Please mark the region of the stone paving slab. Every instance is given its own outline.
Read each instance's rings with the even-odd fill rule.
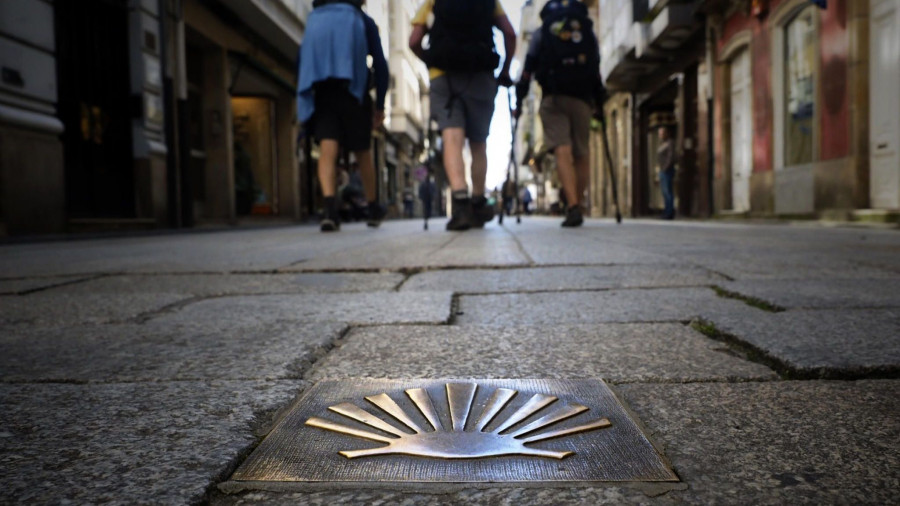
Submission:
[[[210,484],[221,480],[233,469],[236,459],[257,441],[256,431],[268,430],[275,412],[291,400],[303,385],[300,381],[134,383],[103,385],[43,384],[0,384],[0,469],[0,502],[34,504],[187,504],[201,502]]]
[[[401,273],[385,273],[317,273],[287,274],[195,274],[169,275],[133,275],[109,276],[87,282],[54,289],[55,292],[78,293],[131,293],[154,292],[183,293],[199,296],[236,295],[287,293],[361,292],[372,291],[391,291],[405,278]]]
[[[856,374],[900,369],[900,309],[883,310],[833,310],[803,311],[799,310],[776,313],[762,313],[756,318],[746,318],[723,314],[711,320],[719,330],[729,333],[779,359],[798,372],[809,375],[819,372],[830,374]]]
[[[617,226],[612,221],[586,220],[585,225],[578,229],[560,229],[562,219],[533,217],[526,219],[525,226],[517,225],[512,221],[504,223],[504,228],[514,235],[530,258],[536,265],[557,264],[683,264],[680,260],[641,248],[630,247],[609,239],[607,235]]]
[[[232,379],[283,379],[298,378],[309,365],[327,352],[335,341],[346,329],[346,325],[331,323],[302,324],[295,322],[256,322],[247,325],[237,324],[178,325],[166,324],[83,326],[74,328],[31,330],[17,329],[0,334],[0,382],[115,382]]]
[[[767,280],[744,280],[719,284],[725,289],[745,295],[755,297],[788,309],[855,308],[883,308],[887,307],[900,308],[900,283],[895,279],[850,279],[789,279]]]
[[[708,339],[690,328],[680,324],[602,324],[598,325],[511,326],[456,326],[452,327],[384,326],[353,329],[345,338],[343,344],[314,366],[309,377],[315,381],[326,378],[367,377],[372,378],[543,378],[552,379],[601,378],[613,382],[654,381],[683,381],[775,380],[778,376],[765,366],[745,361],[728,354],[725,345]]]
[[[372,504],[443,505],[458,504],[501,505],[636,504],[893,504],[900,482],[900,427],[895,418],[900,409],[900,380],[850,382],[766,382],[760,383],[630,384],[615,387],[623,401],[631,407],[670,460],[685,486],[674,490],[618,486],[506,487],[487,484],[481,488],[458,486],[396,487],[379,490],[347,486],[323,488],[283,487],[282,491],[254,491],[229,496],[217,491],[210,502],[215,505],[324,504]]]
[[[45,291],[22,296],[0,296],[0,325],[38,326],[43,327],[67,327],[75,325],[117,322],[124,322],[144,314],[154,312],[181,301],[187,301],[191,296],[175,293],[64,293],[56,293],[52,291]]]
[[[528,265],[529,259],[519,251],[515,239],[501,228],[491,227],[481,230],[472,230],[462,234],[443,231],[443,223],[435,224],[435,230],[406,235],[400,240],[374,242],[360,247],[351,248],[326,256],[320,256],[286,269],[307,271],[341,269],[395,269],[406,268],[476,266],[481,265]]]
[[[57,277],[37,277],[14,279],[6,279],[0,280],[0,295],[13,295],[25,293],[78,282],[89,279],[91,277],[81,276],[61,276]]]
[[[459,311],[454,322],[462,325],[473,324],[512,325],[535,324],[549,325],[612,322],[651,322],[686,321],[699,317],[714,319],[715,315],[735,312],[744,315],[758,311],[739,301],[718,297],[712,289],[702,288],[691,288],[669,289],[640,289],[587,292],[535,293],[464,296],[459,297]]]
[[[894,502],[900,482],[900,425],[896,422],[900,407],[900,380],[848,382],[781,382],[734,384],[646,385],[622,385],[616,389],[649,429],[690,489],[683,494],[687,502],[704,503],[777,504],[886,504]]]
[[[351,224],[334,236],[324,240],[316,225],[223,230],[205,233],[177,233],[147,236],[25,244],[0,248],[0,277],[16,277],[100,273],[229,272],[268,271],[288,266],[319,256],[328,257],[331,253],[375,241],[390,241],[411,232],[409,228],[401,226],[384,227],[376,231],[368,230],[365,224]]]
[[[720,251],[709,250],[704,254],[693,258],[694,262],[738,280],[773,280],[786,278],[831,280],[851,278],[884,279],[896,278],[898,274],[882,268],[869,266],[850,260],[851,254],[823,253],[813,255],[806,251],[797,251],[790,254],[781,254],[777,252],[757,250],[745,251],[732,256],[722,257]]]
[[[295,322],[340,322],[358,325],[372,324],[405,323],[440,324],[448,322],[453,295],[449,292],[370,292],[372,293],[275,295],[247,296],[232,296],[209,299],[192,304],[176,312],[160,315],[156,321],[179,323],[202,323],[214,321],[248,324],[252,322],[290,321]]]
[[[723,283],[724,278],[701,268],[633,265],[602,266],[540,267],[520,269],[493,269],[427,271],[412,276],[401,286],[401,291],[440,290],[451,290],[457,293],[490,293],[536,291],[559,291],[570,290],[686,286],[706,286]]]

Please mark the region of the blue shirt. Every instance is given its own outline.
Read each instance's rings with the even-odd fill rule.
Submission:
[[[376,91],[376,106],[382,111],[389,80],[386,61],[383,54],[377,27],[372,19],[356,7],[343,3],[334,3],[315,8],[308,18],[306,31],[299,55],[298,100],[298,119],[304,123],[313,115],[315,107],[314,92],[315,83],[330,79],[343,79],[349,81],[349,92],[361,102],[368,87],[369,72],[366,61],[369,54],[373,57]]]

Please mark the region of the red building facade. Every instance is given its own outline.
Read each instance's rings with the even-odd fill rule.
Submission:
[[[868,207],[868,30],[868,11],[864,1],[829,0],[825,9],[807,0],[756,1],[752,2],[729,2],[709,19],[714,38],[715,80],[715,125],[715,166],[716,210],[769,215],[819,215],[833,211],[845,211]],[[748,140],[750,147],[749,157],[741,151]]]

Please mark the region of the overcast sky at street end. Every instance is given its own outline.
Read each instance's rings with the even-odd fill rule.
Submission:
[[[487,143],[488,168],[486,182],[486,187],[488,191],[501,185],[505,179],[509,160],[511,141],[511,127],[507,94],[507,88],[500,87],[495,102],[495,111],[493,116]],[[513,27],[518,31],[520,27],[521,10],[526,0],[500,0],[503,7]],[[495,31],[495,39],[498,52],[504,57],[504,44],[499,32]],[[511,70],[512,79],[517,79],[523,62],[514,61]]]

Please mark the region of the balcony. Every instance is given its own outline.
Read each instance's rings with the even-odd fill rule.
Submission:
[[[296,58],[298,49],[304,32],[304,24],[299,16],[306,8],[307,2],[290,0],[219,0],[219,2],[240,18],[243,23],[274,46],[281,53],[292,60]]]

